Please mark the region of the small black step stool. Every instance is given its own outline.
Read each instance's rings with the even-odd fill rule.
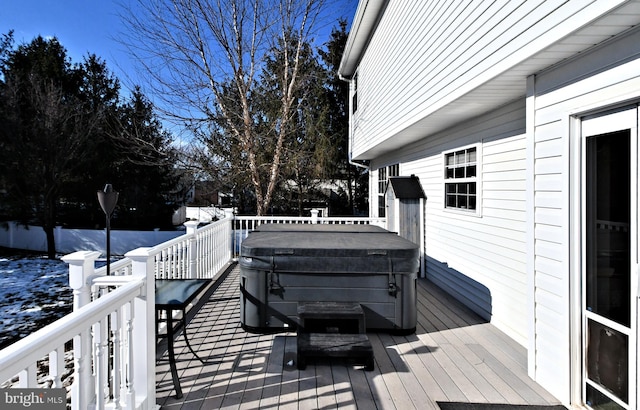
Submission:
[[[300,320],[297,337],[297,367],[301,370],[306,368],[306,358],[311,357],[339,357],[353,359],[364,364],[367,371],[374,370],[374,359],[372,346],[366,334],[365,315],[360,304],[347,302],[299,302],[298,307],[298,316]]]

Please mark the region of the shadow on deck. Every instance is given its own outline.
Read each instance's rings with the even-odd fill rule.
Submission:
[[[235,266],[190,322],[187,329],[192,346],[205,361],[204,366],[190,353],[181,337],[176,340],[177,365],[184,397],[176,400],[166,354],[160,358],[156,366],[157,402],[164,409],[207,409],[230,408],[263,409],[275,408],[308,409],[347,408],[376,409],[439,409],[438,402],[499,403],[515,405],[541,405],[558,404],[557,400],[527,376],[525,349],[430,282],[418,280],[418,324],[416,334],[397,336],[384,333],[369,333],[375,356],[375,368],[372,372],[338,358],[310,362],[305,370],[298,370],[293,361],[296,355],[296,337],[295,332],[263,335],[248,333],[240,328],[238,275],[240,267]]]

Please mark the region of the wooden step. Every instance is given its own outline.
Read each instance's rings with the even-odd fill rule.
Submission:
[[[317,333],[299,333],[297,337],[297,363],[298,369],[302,369],[306,368],[306,359],[312,357],[316,358],[323,357],[338,357],[352,359],[365,365],[365,370],[370,371],[374,369],[374,359],[372,346],[366,334]]]
[[[299,302],[297,311],[301,329],[302,332],[329,333],[365,333],[366,328],[364,311],[359,303],[349,302]]]

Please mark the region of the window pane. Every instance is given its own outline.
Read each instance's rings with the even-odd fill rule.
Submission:
[[[384,196],[378,196],[378,216],[381,217],[385,217],[386,212],[386,208],[385,205],[386,205]]]
[[[631,266],[632,254],[630,226],[635,209],[630,209],[631,197],[631,184],[630,175],[635,172],[636,164],[631,164],[629,152],[631,151],[629,130],[589,137],[586,144],[587,153],[586,174],[586,237],[588,245],[586,271],[586,306],[588,310],[626,326],[631,325]]]
[[[468,150],[468,160],[467,162],[471,163],[475,163],[476,161],[476,149],[474,148],[472,148]]]
[[[476,209],[476,197],[474,196],[470,196],[469,199],[468,208],[474,210]]]
[[[465,162],[465,151],[459,151],[455,153],[456,157],[456,164],[464,164]]]
[[[455,168],[455,178],[464,178],[464,167],[457,167],[459,168]]]
[[[467,178],[475,177],[476,175],[476,167],[474,164],[473,166],[469,166],[465,169],[467,169]]]
[[[454,177],[454,172],[453,168],[446,168],[445,178],[449,179]]]
[[[455,165],[454,164],[454,154],[446,154],[446,162],[445,162],[447,166]]]

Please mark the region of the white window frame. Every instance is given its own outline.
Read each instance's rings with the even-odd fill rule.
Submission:
[[[447,211],[477,216],[481,216],[482,202],[482,144],[480,142],[443,152],[442,158],[443,198],[443,208]],[[450,205],[449,201],[453,195],[459,199],[467,197],[466,205],[454,206]],[[466,193],[464,189],[452,194],[448,189],[455,184],[459,186],[467,185]],[[475,200],[475,207],[472,209],[468,207],[470,197]],[[470,150],[475,150],[475,160],[469,158]],[[469,193],[471,185],[474,183],[475,193]],[[449,160],[453,155],[453,162]]]
[[[400,174],[400,166],[399,162],[394,164],[380,167],[377,171],[378,178],[377,191],[377,196],[378,200],[376,204],[378,217],[387,217],[386,202],[386,190],[389,182],[389,178],[401,175]],[[384,213],[384,215],[380,215],[381,213],[381,209]]]

